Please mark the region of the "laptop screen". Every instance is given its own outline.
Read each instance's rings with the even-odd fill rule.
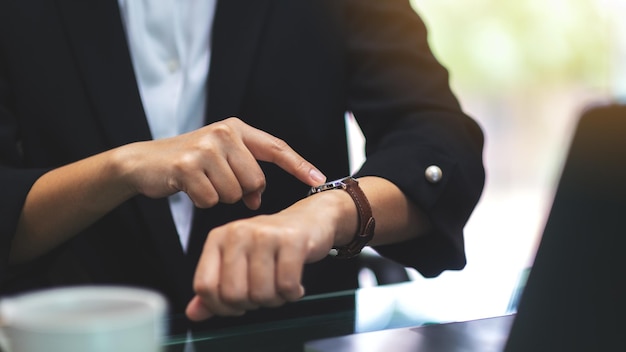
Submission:
[[[611,105],[589,109],[581,116],[566,159],[550,213],[518,310],[506,347],[505,352],[532,351],[626,351],[626,123],[626,106]]]

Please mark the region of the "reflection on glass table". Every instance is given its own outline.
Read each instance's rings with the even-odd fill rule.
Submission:
[[[290,304],[290,309],[276,310],[280,316],[271,322],[251,322],[245,325],[223,328],[215,328],[208,330],[198,329],[187,334],[168,336],[164,351],[169,352],[177,351],[184,352],[192,351],[199,352],[208,351],[212,352],[221,351],[235,352],[240,351],[265,351],[282,352],[301,351],[305,342],[310,340],[328,337],[340,336],[353,333],[355,322],[355,291],[350,290],[318,295],[307,296],[299,301]],[[173,316],[170,321],[170,325],[175,323],[184,317]],[[289,313],[298,312],[297,317]]]
[[[319,295],[308,296],[293,304],[298,315],[285,314],[270,323],[252,323],[236,327],[222,328],[193,332],[189,335],[173,335],[167,341],[165,351],[197,352],[210,351],[264,351],[281,352],[302,351],[305,343],[309,341],[363,332],[402,327],[472,320],[509,314],[516,310],[507,299],[491,307],[478,307],[472,295],[466,291],[444,292],[425,287],[418,282],[410,281],[396,284],[383,285]],[[193,343],[193,350],[187,345]],[[182,317],[172,317],[173,321]]]

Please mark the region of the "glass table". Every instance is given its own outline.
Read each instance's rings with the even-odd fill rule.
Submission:
[[[303,351],[306,342],[358,333],[410,326],[418,326],[495,317],[513,313],[516,307],[512,307],[507,296],[498,303],[492,298],[491,308],[484,304],[484,297],[479,301],[466,290],[445,291],[438,287],[427,287],[417,282],[407,282],[325,294],[308,296],[292,304],[297,306],[298,310],[306,313],[296,316],[287,316],[268,323],[253,323],[240,326],[199,331],[189,335],[174,335],[167,337],[164,352],[206,352],[227,351],[232,352],[263,351],[282,352]],[[482,290],[484,296],[489,298],[489,293]],[[188,348],[191,343],[194,349]]]
[[[308,296],[292,304],[297,306],[298,311],[308,312],[300,317],[287,317],[270,322],[256,323],[233,327],[194,332],[184,335],[172,335],[167,337],[164,348],[164,352],[185,352],[189,351],[200,352],[209,352],[225,351],[234,352],[253,351],[263,352],[267,351],[280,352],[302,351],[305,342],[317,339],[340,336],[354,333],[355,321],[355,299],[356,291],[342,291],[326,294]],[[172,317],[171,324],[183,317]]]

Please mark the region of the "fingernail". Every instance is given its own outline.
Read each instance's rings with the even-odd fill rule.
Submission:
[[[187,314],[190,319],[194,321],[200,321],[208,319],[212,317],[213,315],[204,305],[200,304],[196,304],[192,309],[187,308]]]
[[[299,288],[300,293],[299,291],[300,297],[298,298],[302,298],[305,294],[306,293],[305,290],[304,286],[300,285],[300,290]]]
[[[309,174],[313,180],[320,184],[325,182],[326,178],[326,176],[322,174],[319,170],[315,169],[311,169],[309,173]]]

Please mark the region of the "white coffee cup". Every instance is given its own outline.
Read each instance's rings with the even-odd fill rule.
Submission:
[[[52,351],[75,352],[155,352],[162,351],[166,328],[167,302],[161,294],[148,290],[135,288],[111,286],[75,286],[43,290],[0,299],[0,350],[11,352],[29,352]]]

